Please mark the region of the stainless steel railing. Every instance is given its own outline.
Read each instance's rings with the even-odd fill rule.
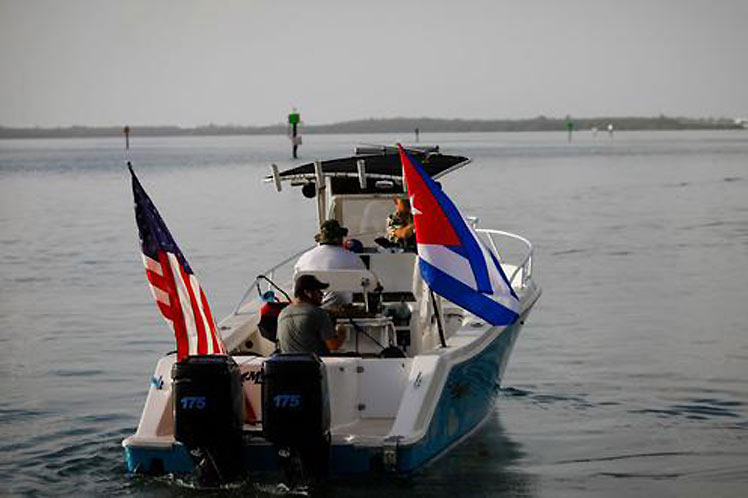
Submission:
[[[502,252],[497,245],[497,238],[502,237],[517,240],[525,246],[525,254],[521,261],[509,278],[509,282],[513,282],[518,273],[520,274],[520,283],[522,288],[525,287],[527,280],[531,278],[532,272],[533,247],[530,241],[523,237],[513,233],[492,229],[478,228],[477,232],[484,235],[488,241],[492,250],[502,264],[504,262]]]
[[[254,311],[249,309],[241,310],[249,302],[259,303],[261,296],[260,286],[267,283],[263,277],[271,280],[281,287],[291,282],[293,275],[293,266],[300,256],[315,246],[310,246],[290,256],[271,268],[259,274],[262,277],[256,277],[252,282],[240,300],[233,313],[235,315],[247,313]],[[258,295],[253,296],[254,292]]]
[[[533,254],[533,247],[530,241],[519,235],[504,231],[484,228],[476,228],[477,232],[485,237],[491,249],[501,263],[514,263],[510,261],[504,261],[503,246],[498,239],[505,238],[519,241],[524,247],[521,261],[508,279],[512,284],[519,273],[521,289],[525,287],[528,280],[532,277]],[[304,253],[314,246],[310,246],[290,256],[278,264],[260,274],[281,286],[289,284],[293,277],[293,263]],[[250,308],[242,310],[250,301],[259,304],[261,294],[257,290],[262,283],[261,279],[255,278],[242,297],[233,314],[243,314],[257,311]],[[253,297],[253,293],[258,294]]]

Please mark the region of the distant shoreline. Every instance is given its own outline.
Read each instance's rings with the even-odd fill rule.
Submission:
[[[440,119],[430,118],[400,118],[356,120],[330,124],[312,125],[301,124],[300,134],[412,133],[417,129],[422,133],[453,132],[488,132],[567,131],[567,119],[540,116],[532,119],[493,120]],[[746,123],[724,118],[691,118],[659,116],[655,117],[605,117],[572,119],[574,131],[584,131],[596,128],[601,132],[606,131],[610,123],[615,131],[632,130],[710,130],[745,129]],[[144,126],[130,125],[131,137],[212,136],[283,135],[287,133],[286,125],[255,126],[211,125],[195,127],[165,126]],[[81,126],[59,127],[0,127],[0,139],[115,137],[123,136],[123,127],[118,126],[98,127]]]

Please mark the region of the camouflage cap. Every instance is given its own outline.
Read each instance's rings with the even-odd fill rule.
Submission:
[[[341,243],[343,239],[348,233],[348,229],[341,226],[337,220],[331,219],[323,222],[320,228],[320,232],[315,237],[315,241],[319,243]]]

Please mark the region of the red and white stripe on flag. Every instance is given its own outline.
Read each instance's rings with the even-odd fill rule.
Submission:
[[[206,297],[195,276],[186,272],[174,254],[159,250],[159,262],[143,254],[143,260],[148,281],[155,300],[163,316],[173,329],[177,344],[178,362],[191,355],[227,354],[221,338],[216,331],[215,324]]]

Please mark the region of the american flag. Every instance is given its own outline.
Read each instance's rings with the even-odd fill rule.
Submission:
[[[131,174],[135,208],[135,215],[141,243],[142,255],[148,281],[156,303],[163,316],[173,329],[177,344],[178,362],[191,355],[227,354],[221,338],[217,332],[206,296],[186,259],[180,250],[159,213],[137,178],[129,162],[128,167]]]

